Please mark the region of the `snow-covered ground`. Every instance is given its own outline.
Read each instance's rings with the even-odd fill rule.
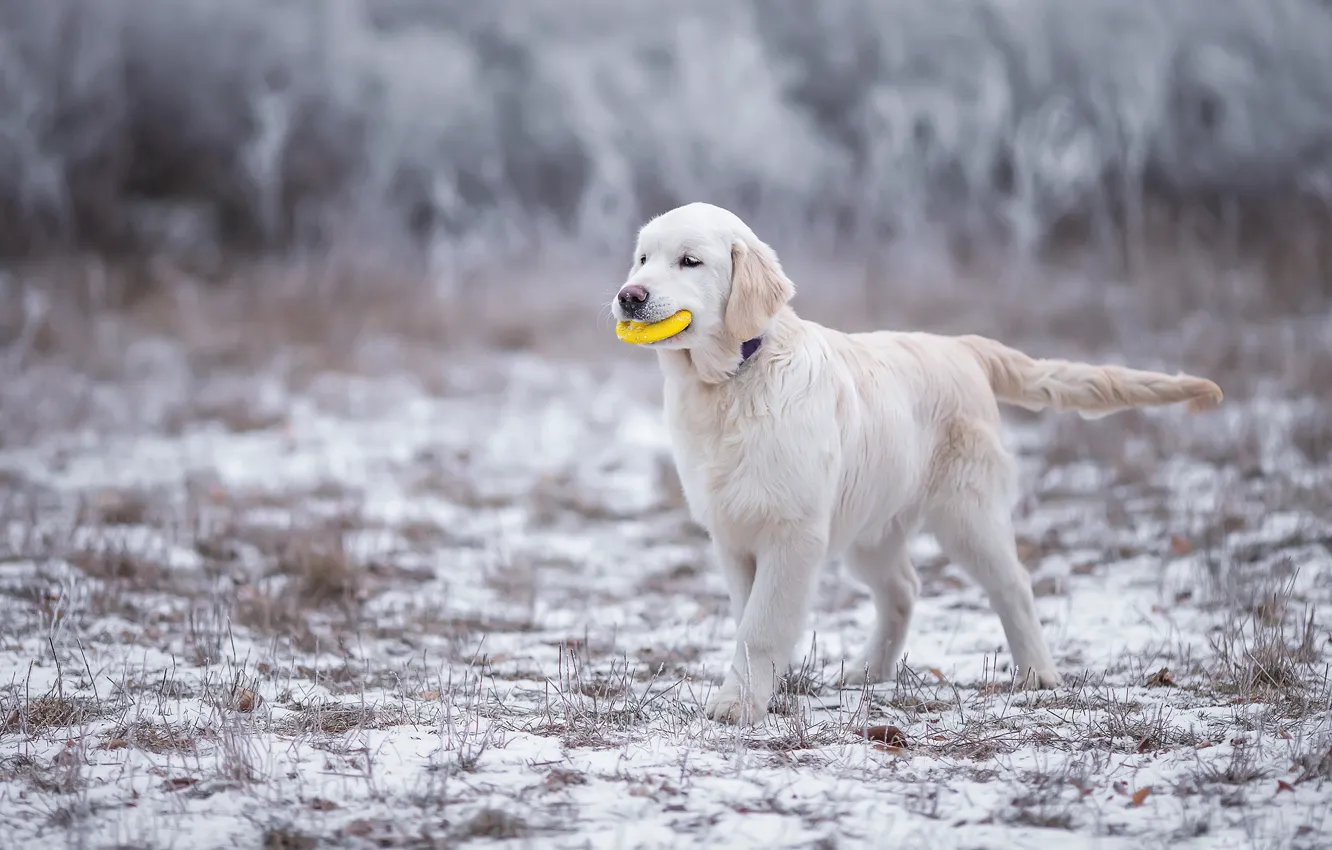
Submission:
[[[138,340],[123,352],[130,368],[102,380],[29,357],[7,377],[0,478],[0,840],[3,848],[426,847],[901,847],[966,848],[1326,847],[1332,840],[1332,735],[1327,667],[1332,586],[1332,467],[1312,449],[1299,404],[1233,401],[1215,415],[1130,414],[1099,421],[1013,416],[1010,437],[1027,473],[1017,528],[1067,687],[1049,693],[1013,693],[1002,631],[980,592],[923,537],[914,552],[925,582],[899,682],[859,691],[830,684],[869,631],[870,599],[833,563],[826,571],[801,654],[764,727],[740,731],[699,717],[709,690],[719,684],[735,629],[700,532],[688,524],[666,456],[653,365],[636,351],[603,363],[514,354],[459,355],[431,373],[312,374],[299,381],[200,368],[171,341]]]

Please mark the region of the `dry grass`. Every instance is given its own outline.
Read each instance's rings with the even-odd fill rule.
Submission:
[[[195,752],[201,739],[211,737],[209,730],[195,726],[165,724],[140,721],[116,727],[105,735],[99,747],[105,750],[115,750],[131,747],[141,748],[156,754],[176,752],[185,753]]]
[[[1094,787],[1084,765],[1069,761],[1063,768],[1054,770],[1038,770],[1029,772],[1021,778],[1021,791],[1009,801],[1009,809],[1000,815],[1010,824],[1035,827],[1043,829],[1072,830],[1077,824],[1076,804],[1085,789]]]
[[[104,709],[99,703],[77,700],[60,696],[47,695],[24,703],[9,712],[4,730],[26,734],[60,728],[75,727],[99,716]]]

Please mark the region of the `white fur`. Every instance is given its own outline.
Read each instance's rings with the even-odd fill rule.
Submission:
[[[689,204],[658,217],[641,228],[628,281],[648,289],[643,320],[658,320],[686,308],[694,315],[689,329],[655,345],[665,379],[665,412],[677,468],[693,518],[708,530],[731,597],[739,632],[733,662],[706,712],[720,721],[753,722],[761,718],[802,630],[816,571],[828,558],[840,558],[872,592],[878,621],[864,654],[850,666],[847,683],[882,681],[895,675],[920,582],[906,551],[909,537],[924,528],[983,587],[1001,620],[1022,685],[1052,688],[1062,681],[1039,624],[1027,572],[1016,557],[1011,514],[1016,482],[1015,464],[1001,442],[998,398],[1032,408],[1070,408],[1094,415],[1128,407],[1188,400],[1198,409],[1220,401],[1220,390],[1203,379],[1032,358],[983,337],[947,337],[921,333],[842,333],[799,318],[787,304],[794,291],[774,253],[734,214],[709,204]],[[761,348],[742,364],[741,343],[762,333]],[[617,319],[627,319],[618,303],[611,305]],[[686,253],[702,265],[681,266]]]

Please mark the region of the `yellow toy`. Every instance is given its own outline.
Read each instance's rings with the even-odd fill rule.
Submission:
[[[633,344],[644,344],[656,342],[675,336],[689,326],[692,316],[689,310],[680,310],[672,316],[658,322],[650,323],[631,321],[619,321],[616,326],[616,336],[622,341]]]

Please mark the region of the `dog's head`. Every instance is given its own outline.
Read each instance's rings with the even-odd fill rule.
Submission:
[[[693,315],[689,327],[675,336],[649,345],[656,348],[687,349],[724,347],[736,350],[744,342],[760,335],[794,294],[794,287],[783,271],[774,251],[759,239],[741,219],[725,209],[704,203],[692,203],[672,210],[651,220],[639,232],[629,276],[613,301],[612,312],[618,321],[658,322],[686,309]]]

